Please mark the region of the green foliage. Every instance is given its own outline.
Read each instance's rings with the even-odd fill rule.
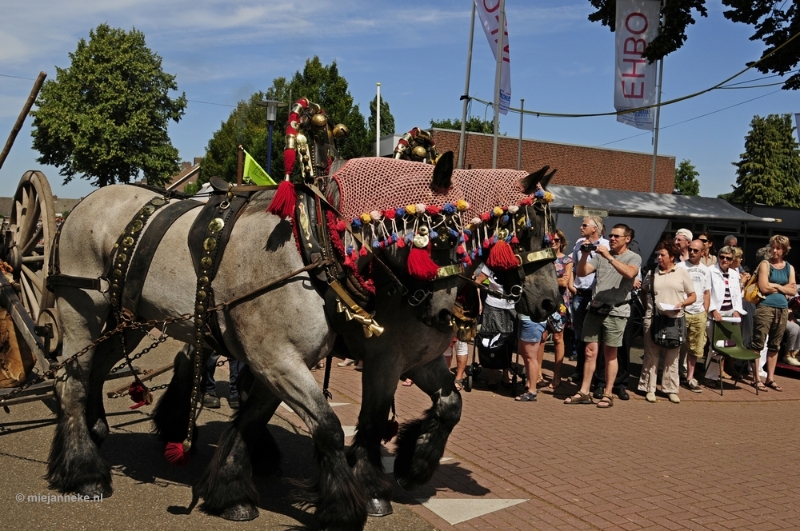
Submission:
[[[381,120],[380,129],[381,137],[395,134],[395,123],[393,115],[391,113],[388,102],[382,97],[381,99],[380,120]],[[368,119],[368,137],[374,140],[376,136],[375,131],[377,108],[377,96],[372,99],[369,105],[370,111],[370,115]]]
[[[675,172],[675,188],[681,191],[681,195],[688,196],[698,196],[700,191],[700,184],[698,179],[699,175],[695,168],[688,159],[684,159],[680,163]]]
[[[134,28],[129,32],[102,24],[90,32],[90,42],[80,39],[76,52],[70,53],[71,67],[64,69],[57,67],[56,80],[46,81],[37,100],[38,109],[33,112],[33,148],[42,153],[37,162],[58,166],[66,184],[77,175],[98,186],[131,181],[143,176],[152,185],[163,185],[179,168],[178,150],[172,146],[167,130],[169,121],[179,122],[187,103],[184,94],[175,99],[169,98],[169,92],[178,89],[174,76],[163,72],[160,57],[147,48],[144,34]]]
[[[268,129],[266,121],[266,108],[256,104],[264,99],[273,99],[288,104],[279,109],[273,131],[272,166],[270,174],[277,182],[284,176],[283,153],[285,145],[285,128],[291,108],[299,98],[304,97],[322,106],[332,123],[342,123],[346,125],[350,133],[344,144],[339,146],[339,154],[346,159],[372,155],[373,145],[367,131],[365,120],[349,92],[347,80],[339,75],[336,61],[325,67],[316,56],[307,60],[303,72],[297,71],[289,81],[283,77],[274,78],[272,86],[265,92],[253,94],[247,102],[242,101],[209,141],[201,169],[200,183],[206,182],[212,176],[218,176],[230,182],[236,182],[237,162],[236,146],[241,145],[267,170],[266,163]],[[297,173],[297,164],[293,170]]]
[[[749,40],[761,40],[766,47],[762,56],[769,53],[785,43],[796,34],[800,25],[800,11],[797,0],[790,2],[783,0],[722,0],[722,4],[728,8],[722,15],[729,20],[754,26],[755,31]],[[648,46],[644,56],[651,61],[660,59],[680,48],[687,39],[687,26],[696,23],[692,12],[707,17],[706,0],[668,0],[661,5],[665,24],[659,35]],[[795,40],[779,52],[766,59],[756,67],[761,73],[776,73],[782,75],[793,71],[800,61],[800,40]],[[589,20],[609,27],[611,31],[615,31],[616,0],[588,0],[596,11],[589,15]],[[800,88],[800,73],[796,72],[785,81],[783,89],[796,90]]]
[[[467,119],[466,130],[468,132],[472,132],[488,134],[493,134],[494,128],[493,121],[488,120],[484,120],[476,116],[472,116]],[[449,119],[437,120],[431,119],[431,127],[436,128],[457,130],[460,131],[462,124],[460,119]]]
[[[765,118],[756,115],[751,122],[751,129],[745,140],[745,150],[739,162],[732,163],[737,167],[737,178],[732,197],[733,202],[764,204],[770,206],[800,207],[800,148],[793,134],[792,118],[790,114],[778,115],[773,114]]]
[[[199,186],[196,182],[191,182],[186,184],[183,190],[183,193],[189,195],[194,195],[198,193],[200,188],[200,184]]]

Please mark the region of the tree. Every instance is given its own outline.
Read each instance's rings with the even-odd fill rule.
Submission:
[[[266,160],[268,134],[265,108],[256,104],[265,98],[277,100],[289,104],[278,109],[276,121],[274,125],[271,174],[278,182],[285,173],[283,163],[283,152],[285,145],[285,128],[290,109],[299,98],[305,97],[323,107],[332,123],[344,123],[349,130],[349,136],[339,150],[340,155],[346,159],[373,155],[374,145],[369,137],[365,120],[348,89],[348,84],[345,78],[339,75],[336,61],[325,67],[316,56],[306,60],[303,72],[297,71],[289,81],[284,77],[275,78],[265,93],[254,93],[248,102],[240,102],[228,119],[212,137],[209,142],[198,182],[204,183],[212,176],[216,175],[230,182],[236,182],[236,146],[241,145],[260,162]]]
[[[476,116],[472,116],[467,119],[466,132],[474,132],[488,134],[493,134],[494,128],[493,121],[484,120]],[[437,120],[431,119],[431,127],[436,128],[457,130],[460,131],[462,124],[460,119],[449,119]],[[506,133],[500,133],[504,135]]]
[[[773,114],[765,118],[756,115],[751,122],[751,129],[745,140],[745,150],[739,162],[732,163],[737,167],[737,178],[732,197],[733,202],[762,204],[773,206],[800,207],[800,148],[793,134],[792,118],[790,114],[778,115]]]
[[[800,10],[797,0],[790,2],[783,0],[722,0],[722,4],[730,9],[723,12],[724,17],[731,21],[754,26],[755,31],[749,40],[761,40],[766,46],[762,57],[789,41],[797,32],[800,27]],[[662,4],[662,13],[665,24],[660,33],[648,46],[643,56],[651,61],[657,60],[680,48],[687,41],[686,28],[695,22],[693,11],[706,18],[707,14],[706,0],[670,0]],[[790,43],[779,52],[767,58],[755,68],[763,73],[774,73],[782,75],[794,71],[796,66],[800,61],[800,37]],[[614,31],[615,27],[616,0],[588,0],[596,10],[588,16],[590,21],[599,22]],[[800,88],[800,72],[795,71],[785,82],[783,88],[787,90],[796,90]]]
[[[391,114],[388,102],[383,98],[381,99],[380,120],[380,131],[381,137],[396,134],[394,116]],[[377,108],[377,96],[372,99],[369,105],[370,111],[370,115],[368,119],[368,132],[369,138],[374,139],[376,136],[375,131]]]
[[[680,191],[681,195],[688,196],[699,196],[700,186],[698,179],[699,173],[687,158],[680,162],[678,167],[675,172],[675,181],[674,188]]]
[[[134,28],[129,32],[102,24],[90,32],[90,42],[80,39],[76,52],[70,53],[71,67],[64,69],[57,67],[56,80],[45,82],[37,101],[38,109],[33,112],[33,148],[42,153],[37,162],[58,166],[66,184],[78,174],[98,187],[145,177],[150,184],[161,185],[179,170],[178,150],[172,146],[167,130],[169,120],[178,122],[183,115],[187,102],[184,94],[172,100],[168,93],[177,89],[175,77],[162,71],[162,59],[146,47],[144,34]]]

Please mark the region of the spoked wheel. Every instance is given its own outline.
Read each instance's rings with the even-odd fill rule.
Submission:
[[[9,231],[11,240],[8,244],[7,260],[14,269],[13,276],[19,287],[19,298],[25,309],[32,319],[38,323],[41,315],[45,322],[57,324],[54,295],[45,286],[52,241],[56,231],[55,212],[51,188],[44,174],[38,171],[28,171],[22,176],[15,195],[11,214]],[[55,341],[51,342],[51,354],[57,347],[59,332],[54,329]]]

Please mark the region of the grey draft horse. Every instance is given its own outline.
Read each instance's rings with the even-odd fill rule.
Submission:
[[[423,326],[410,315],[406,304],[401,297],[382,297],[375,316],[376,320],[387,324],[385,332],[378,337],[364,338],[356,322],[346,322],[341,314],[333,315],[331,325],[341,333],[338,349],[346,356],[363,360],[362,387],[362,404],[355,436],[347,452],[347,460],[367,502],[367,514],[372,517],[391,514],[392,484],[387,480],[381,459],[381,441],[386,438],[389,413],[401,374],[410,377],[420,389],[431,397],[432,405],[421,417],[401,426],[396,442],[394,477],[403,489],[410,490],[428,482],[440,463],[449,434],[460,419],[461,399],[453,384],[454,378],[445,365],[442,355],[454,335],[451,328]],[[281,454],[266,426],[281,401],[257,379],[236,416],[220,439],[215,456],[195,490],[195,495],[204,497],[206,510],[229,519],[250,519],[256,516],[258,499],[250,472],[271,475],[277,471]],[[554,269],[549,260],[525,265],[523,280],[510,273],[499,275],[510,286],[516,282],[523,282],[523,290],[516,307],[537,321],[544,321],[555,308],[558,292]],[[191,366],[186,358],[179,362],[170,389],[159,404],[154,420],[162,436],[174,429],[175,423],[171,413],[188,400]],[[544,209],[538,206],[530,208],[536,218],[521,244],[523,249],[534,252],[541,249],[546,226]],[[525,194],[533,194],[538,184],[546,185],[552,175],[540,170],[528,176],[523,183]],[[164,440],[179,440],[185,433],[185,421],[183,431],[170,435]],[[304,498],[309,504],[319,503],[320,499]],[[379,284],[387,279],[377,278]]]

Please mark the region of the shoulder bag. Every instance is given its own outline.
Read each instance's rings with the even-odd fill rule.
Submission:
[[[760,263],[759,266],[748,280],[743,289],[742,295],[744,300],[757,306],[765,297],[760,291],[758,287],[758,275],[760,268]]]
[[[655,275],[651,278],[650,295],[653,304],[650,331],[652,340],[659,346],[669,349],[679,348],[684,342],[686,335],[685,317],[671,317],[659,313],[658,309],[654,296],[654,287]]]

